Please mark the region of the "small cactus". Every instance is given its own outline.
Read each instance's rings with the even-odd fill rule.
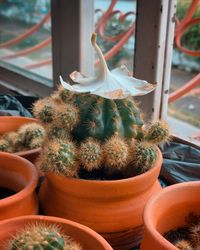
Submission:
[[[180,250],[193,250],[193,249],[189,241],[182,239],[180,240],[178,240],[174,245]]]
[[[60,86],[58,89],[57,93],[60,98],[64,103],[68,103],[71,102],[73,94],[73,93],[68,90],[63,88],[63,86]]]
[[[63,235],[60,231],[59,227],[55,225],[46,225],[41,223],[39,224],[35,224],[29,225],[24,228],[21,230],[9,241],[5,250],[17,250],[21,249],[26,250],[50,250],[48,249],[55,250],[80,250],[82,249],[80,245],[68,236]]]
[[[8,132],[3,135],[3,139],[7,140],[10,146],[13,147],[15,145],[18,135],[18,133],[16,132]]]
[[[52,123],[50,122],[54,121],[56,110],[56,106],[50,98],[43,98],[45,99],[38,100],[38,101],[34,103],[33,110],[34,116],[41,121],[41,123],[47,124],[48,123]]]
[[[79,157],[80,163],[83,167],[84,168],[89,171],[99,168],[101,166],[103,158],[103,154],[101,146],[98,142],[91,138],[89,138],[89,139],[81,144],[79,151]]]
[[[79,120],[79,109],[77,108],[72,104],[64,104],[66,105],[62,105],[59,107],[59,111],[56,114],[55,121],[58,125],[58,126],[62,127],[67,131],[71,131],[77,124]]]
[[[56,124],[52,123],[54,124],[52,124],[46,128],[47,130],[47,136],[49,140],[56,139],[63,139],[61,140],[69,139],[70,137],[69,133],[64,129]]]
[[[148,126],[146,133],[145,139],[150,142],[158,144],[161,144],[169,140],[170,138],[170,134],[169,127],[166,122],[160,121],[158,121]]]
[[[129,159],[129,151],[127,143],[119,136],[115,135],[108,139],[107,141],[104,145],[105,159],[105,165],[112,168],[120,169],[127,166]]]
[[[40,157],[40,158],[39,162],[41,171],[46,172],[52,172],[60,174],[67,176],[74,176],[76,173],[77,169],[76,152],[76,148],[72,141],[52,140],[54,141],[50,141],[48,145],[44,148],[44,151]]]
[[[200,246],[200,223],[196,225],[195,225],[190,228],[190,234],[191,242],[194,247]]]
[[[144,142],[142,141],[137,144],[135,148],[134,157],[133,162],[134,160],[134,164],[138,170],[142,173],[148,171],[153,165],[157,158],[157,150],[155,146],[156,145],[150,144],[152,143]]]
[[[3,152],[9,152],[10,150],[9,146],[9,142],[5,139],[1,138],[3,139],[0,139],[0,151]]]
[[[34,123],[27,123],[29,124],[25,124],[19,128],[18,132],[18,136],[16,142],[16,150],[29,149],[35,148],[37,143],[39,146],[40,147],[42,143],[45,136],[45,130],[40,124]]]

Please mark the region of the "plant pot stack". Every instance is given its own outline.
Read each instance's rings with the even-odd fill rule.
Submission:
[[[115,249],[126,250],[138,245],[142,236],[142,212],[145,204],[150,197],[162,188],[157,180],[162,163],[162,155],[157,145],[163,143],[169,139],[169,130],[167,124],[162,121],[158,121],[153,124],[144,124],[140,110],[131,96],[144,95],[154,90],[155,86],[145,81],[136,79],[130,76],[125,66],[116,69],[110,72],[100,49],[96,43],[96,34],[92,35],[92,44],[100,57],[99,74],[95,77],[84,77],[78,72],[73,72],[70,77],[77,84],[71,85],[61,80],[62,86],[49,97],[35,103],[33,109],[35,116],[45,128],[47,135],[42,148],[42,152],[37,165],[46,176],[39,193],[42,211],[45,214],[69,219],[88,226],[105,237]]]

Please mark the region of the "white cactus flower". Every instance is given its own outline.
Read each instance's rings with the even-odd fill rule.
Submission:
[[[125,65],[123,65],[110,71],[109,70],[103,55],[99,47],[96,43],[96,35],[97,34],[93,33],[91,40],[93,46],[97,52],[99,56],[99,75],[92,77],[87,77],[83,76],[80,72],[75,71],[70,74],[70,78],[77,84],[71,85],[64,81],[60,75],[60,80],[63,87],[71,91],[82,93],[89,93],[97,95],[105,98],[112,99],[123,99],[129,96],[139,96],[144,95],[150,92],[155,89],[155,84],[151,84],[146,81],[137,79],[131,76],[128,70]]]

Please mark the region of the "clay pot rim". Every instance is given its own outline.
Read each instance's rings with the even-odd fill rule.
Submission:
[[[12,224],[19,221],[34,220],[38,220],[50,222],[60,223],[67,224],[82,231],[84,231],[89,235],[92,237],[97,239],[106,250],[113,250],[113,249],[107,242],[103,237],[96,232],[90,228],[79,223],[66,219],[59,217],[52,216],[36,215],[24,215],[26,216],[21,216],[3,220],[4,221],[0,221],[0,226],[5,224],[12,223]]]
[[[30,117],[18,116],[1,116],[0,119],[5,119],[9,121],[10,120],[12,121],[13,119],[22,120],[29,120],[29,121],[38,123],[38,120],[34,118]],[[19,156],[23,157],[27,155],[28,154],[32,154],[39,153],[41,150],[41,148],[37,148],[29,150],[28,150],[16,152],[9,152]]]
[[[161,167],[163,158],[160,150],[156,145],[158,153],[158,157],[152,168],[146,172],[139,175],[127,178],[116,180],[91,180],[74,178],[68,177],[64,177],[64,176],[48,172],[44,174],[47,176],[55,176],[58,178],[62,178],[67,179],[71,181],[76,182],[94,183],[98,185],[101,185],[102,183],[107,185],[117,183],[125,183],[133,181],[133,179],[138,181],[143,179],[145,175],[145,177],[151,176],[151,174],[157,171],[157,169]]]
[[[36,169],[33,164],[29,161],[19,156],[12,154],[4,152],[0,152],[0,157],[5,157],[10,159],[19,161],[19,162],[23,163],[24,167],[26,166],[27,170],[28,168],[31,176],[31,178],[27,185],[21,190],[15,194],[12,195],[8,197],[4,198],[0,200],[0,207],[6,206],[9,204],[15,203],[18,202],[26,197],[27,197],[33,192],[37,185],[38,181],[38,174]]]
[[[151,197],[148,201],[144,209],[143,214],[143,219],[145,227],[145,230],[148,230],[148,232],[151,236],[153,238],[158,242],[165,245],[167,247],[172,250],[177,250],[177,248],[171,243],[167,240],[155,229],[154,224],[152,221],[153,220],[152,216],[152,212],[154,209],[154,207],[161,198],[167,194],[173,193],[176,190],[181,190],[190,187],[200,187],[200,182],[198,181],[195,181],[191,182],[187,182],[175,184],[172,185],[163,189],[159,192]]]

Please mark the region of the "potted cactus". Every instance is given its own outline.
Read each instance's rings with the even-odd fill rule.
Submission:
[[[34,163],[40,152],[40,148],[43,142],[45,136],[45,132],[44,128],[40,125],[36,119],[27,117],[9,116],[2,116],[0,119],[0,152],[10,152],[25,158],[29,160]]]
[[[35,189],[37,185],[38,179],[38,174],[36,169],[31,162],[16,155],[4,152],[0,152],[0,220],[18,216],[33,214],[38,214],[38,200],[35,193]]]
[[[0,249],[3,250],[36,249],[50,250],[85,250],[83,249],[92,250],[113,250],[109,245],[102,237],[92,230],[84,226],[74,222],[60,218],[44,216],[39,216],[23,216],[11,219],[5,220],[0,223]]]
[[[144,95],[154,90],[155,86],[144,81],[130,77],[125,66],[109,72],[101,51],[96,42],[96,34],[92,35],[92,44],[100,57],[99,73],[97,77],[83,77],[79,72],[72,72],[71,79],[80,84],[71,85],[61,80],[62,85],[52,96],[36,102],[33,109],[35,116],[46,127],[47,135],[38,164],[41,170],[45,173],[46,177],[39,194],[42,208],[45,214],[67,218],[76,221],[92,228],[104,236],[115,249],[128,249],[138,244],[142,234],[142,209],[150,196],[161,189],[157,178],[159,174],[162,162],[162,156],[157,144],[162,143],[169,139],[169,130],[167,124],[161,121],[144,126],[141,113],[131,96]]]
[[[150,199],[145,207],[144,212],[144,227],[145,231],[143,240],[141,246],[141,250],[179,250],[196,250],[200,249],[200,198],[199,194],[200,186],[200,182],[197,181],[193,182],[189,182],[176,184],[168,187],[164,189],[160,192],[156,194]],[[169,233],[171,230],[171,237],[169,237]],[[170,238],[171,242],[166,238]]]

